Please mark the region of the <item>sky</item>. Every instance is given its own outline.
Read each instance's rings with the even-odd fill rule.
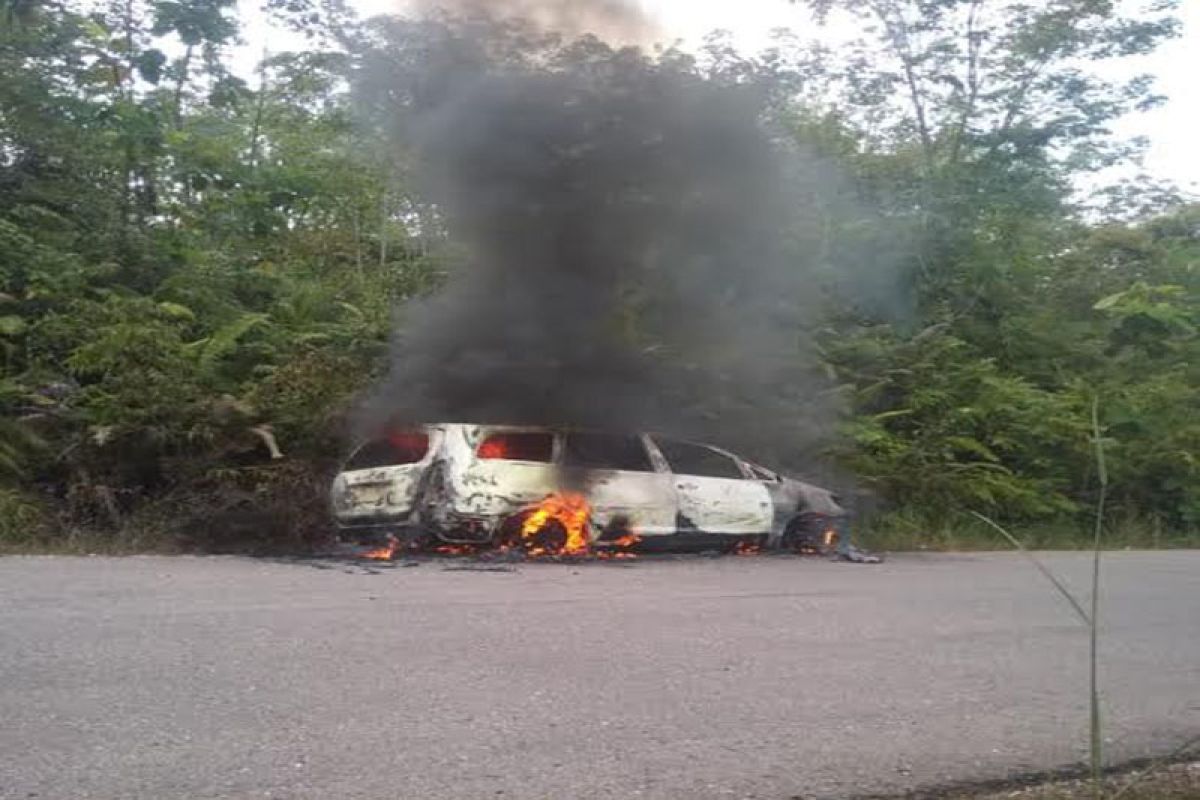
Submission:
[[[1150,142],[1143,169],[1152,176],[1168,179],[1192,193],[1200,194],[1200,35],[1200,0],[1182,0],[1178,14],[1184,23],[1182,36],[1167,43],[1150,56],[1122,59],[1102,72],[1108,77],[1149,73],[1157,77],[1156,91],[1169,97],[1164,106],[1120,120],[1113,129],[1122,137],[1146,136]],[[849,32],[817,28],[801,7],[787,0],[638,0],[644,11],[658,22],[665,38],[678,39],[685,48],[699,43],[705,34],[717,29],[728,30],[741,48],[753,52],[769,44],[771,30],[782,27],[792,28],[804,37],[805,29],[813,36],[836,42]],[[348,0],[363,16],[394,12],[404,0]],[[262,40],[278,35],[264,30],[260,20],[247,20],[246,45],[256,56],[262,52]],[[1124,0],[1127,7],[1143,6],[1150,0]],[[1133,174],[1138,171],[1135,165],[1127,165],[1120,173]]]

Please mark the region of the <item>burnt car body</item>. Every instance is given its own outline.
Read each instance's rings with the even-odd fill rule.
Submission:
[[[830,491],[771,471],[717,447],[646,433],[611,433],[546,427],[439,423],[398,430],[363,444],[353,452],[332,484],[331,505],[342,538],[363,543],[388,538],[461,544],[495,544],[505,525],[566,485],[585,496],[590,507],[589,538],[597,543],[635,531],[644,549],[679,549],[732,546],[748,541],[760,546],[798,548],[827,546],[845,519],[845,512]]]

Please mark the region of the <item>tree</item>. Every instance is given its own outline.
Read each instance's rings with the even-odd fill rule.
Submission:
[[[982,0],[869,0],[865,2],[806,0],[806,5],[823,21],[836,11],[855,17],[872,39],[857,39],[841,57],[826,51],[842,65],[830,70],[829,100],[844,102],[847,111],[861,120],[870,120],[871,133],[882,141],[907,142],[915,138],[926,173],[931,177],[938,169],[1001,157],[1010,162],[1060,161],[1076,169],[1093,169],[1129,152],[1132,143],[1114,141],[1106,125],[1116,117],[1154,105],[1164,99],[1152,92],[1152,78],[1143,74],[1118,83],[1084,71],[1087,63],[1148,53],[1179,31],[1179,21],[1170,14],[1177,2],[1157,2],[1149,14],[1122,14],[1113,0],[1057,0],[1035,4],[1011,1],[985,4]]]
[[[925,241],[915,265],[926,305],[942,305],[949,313],[985,311],[990,301],[983,289],[1003,291],[1008,266],[1023,262],[1021,242],[1046,237],[1037,227],[1057,224],[1073,211],[1072,183],[1080,173],[1093,171],[1136,154],[1139,143],[1113,138],[1108,124],[1128,112],[1144,110],[1162,101],[1148,75],[1113,82],[1086,70],[1091,63],[1149,52],[1180,29],[1171,2],[1159,3],[1147,14],[1122,14],[1110,0],[1062,0],[1033,4],[1018,2],[984,3],[979,0],[872,0],[868,3],[810,0],[804,4],[822,21],[835,14],[850,18],[868,34],[836,50],[820,50],[820,68],[809,69],[817,97],[850,119],[872,148],[911,156],[911,167],[891,189],[897,208],[913,208]]]

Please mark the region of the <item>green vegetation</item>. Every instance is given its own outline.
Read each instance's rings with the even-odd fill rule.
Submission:
[[[380,376],[395,308],[435,286],[454,260],[445,235],[414,190],[404,149],[388,134],[407,86],[394,73],[422,55],[423,26],[359,21],[335,4],[270,3],[271,14],[309,37],[311,50],[267,56],[248,79],[230,70],[237,23],[229,0],[131,0],[100,2],[29,0],[0,7],[0,546],[13,550],[102,543],[111,548],[300,548],[324,536],[324,479],[343,450],[354,395]],[[821,220],[797,220],[797,237],[827,262],[832,313],[817,322],[827,367],[848,399],[844,435],[830,452],[880,501],[869,531],[883,545],[969,546],[998,540],[964,512],[975,509],[1047,547],[1084,543],[1099,486],[1089,448],[1092,406],[1100,401],[1114,546],[1195,545],[1200,527],[1200,207],[1145,181],[1101,189],[1089,175],[1137,150],[1107,134],[1112,119],[1156,102],[1147,80],[1108,84],[1082,71],[1088,61],[1149,52],[1176,28],[1163,14],[1125,19],[1097,0],[991,4],[985,17],[977,0],[810,1],[817,12],[873,15],[875,36],[835,54],[793,48],[753,58],[733,53],[717,38],[701,57],[662,56],[718,80],[756,82],[771,91],[772,124],[801,147],[835,164],[842,176]],[[561,55],[600,61],[613,53],[595,43]],[[893,284],[879,290],[884,262]]]

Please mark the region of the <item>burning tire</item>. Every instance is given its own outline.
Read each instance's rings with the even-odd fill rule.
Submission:
[[[527,511],[509,518],[502,528],[498,543],[503,547],[523,550],[530,554],[555,554],[563,552],[569,539],[565,524],[556,519],[549,519],[531,528],[528,533],[522,533],[529,524],[534,511]]]
[[[837,532],[826,515],[806,512],[798,515],[786,526],[781,542],[782,549],[794,552],[810,554],[829,554],[837,544]]]
[[[583,555],[589,552],[591,541],[590,507],[582,495],[570,493],[558,493],[549,496],[537,505],[509,517],[501,527],[497,543],[503,547],[522,550],[530,556],[555,555]]]

